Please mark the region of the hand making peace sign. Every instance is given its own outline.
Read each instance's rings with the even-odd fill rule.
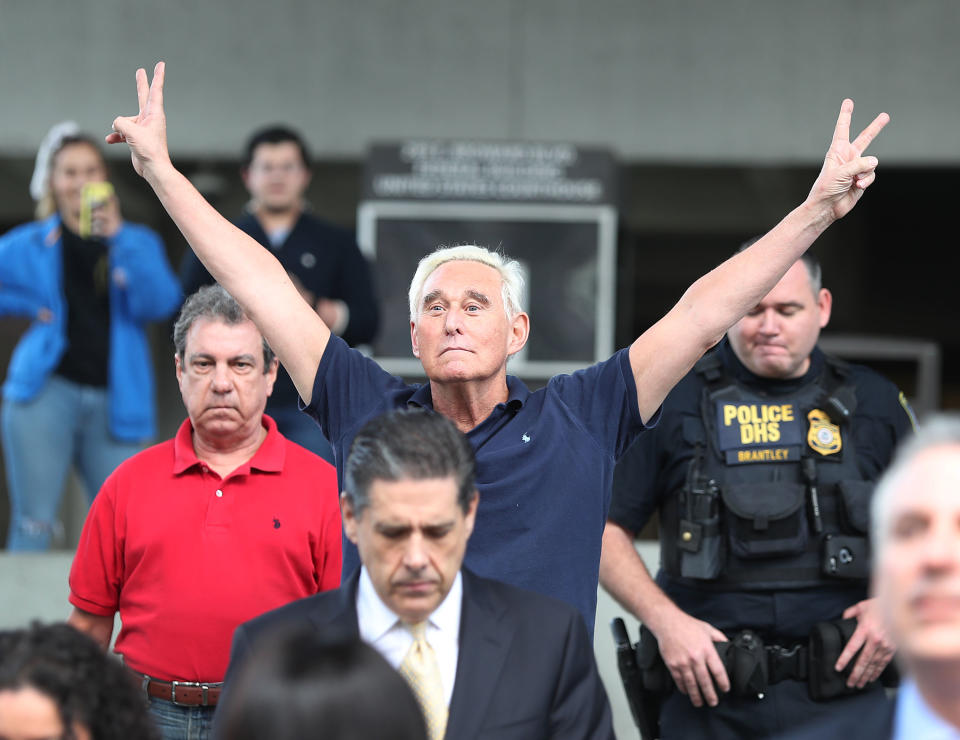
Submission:
[[[826,154],[823,166],[806,200],[812,205],[829,208],[832,221],[841,218],[849,212],[860,198],[865,190],[874,180],[878,161],[876,157],[861,156],[870,143],[891,119],[887,113],[880,113],[859,135],[852,143],[849,139],[851,118],[854,107],[852,99],[844,99],[831,144]]]
[[[130,148],[132,161],[135,171],[140,175],[148,179],[151,171],[158,166],[169,165],[170,161],[167,147],[165,115],[163,108],[163,88],[165,63],[161,61],[156,64],[152,82],[148,87],[147,76],[143,67],[137,70],[136,77],[139,111],[136,116],[118,117],[113,121],[113,131],[105,137],[109,144],[126,142]]]

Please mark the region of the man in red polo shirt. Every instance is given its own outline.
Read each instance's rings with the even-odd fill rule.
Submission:
[[[188,415],[175,438],[141,452],[120,465],[105,482],[88,515],[70,575],[71,624],[93,635],[107,649],[112,635],[115,613],[119,611],[122,623],[115,648],[130,669],[139,675],[164,738],[205,738],[227,665],[233,629],[239,624],[283,604],[340,585],[341,533],[335,470],[330,464],[285,439],[263,412],[277,372],[277,358],[236,302],[220,286],[207,286],[186,300],[174,330],[176,373]]]

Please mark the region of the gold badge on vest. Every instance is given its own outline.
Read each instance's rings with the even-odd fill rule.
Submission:
[[[809,426],[807,436],[807,441],[810,448],[821,455],[826,456],[836,454],[842,450],[842,441],[839,426],[832,423],[828,415],[820,409],[813,409],[807,415]]]

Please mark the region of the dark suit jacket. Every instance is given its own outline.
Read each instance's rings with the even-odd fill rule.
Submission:
[[[463,602],[461,616],[459,654],[446,734],[448,740],[532,740],[552,738],[575,740],[596,740],[613,738],[610,706],[596,667],[592,646],[580,613],[565,603],[477,576],[463,568]],[[234,634],[224,702],[229,702],[229,685],[258,639],[278,628],[311,625],[329,635],[359,636],[355,597],[360,573],[356,572],[341,588],[296,601],[239,626]]]
[[[840,738],[844,740],[887,740],[892,737],[896,704],[895,700],[888,700],[883,711],[871,713],[858,713],[840,712],[823,720],[810,723],[793,732],[780,736],[777,740],[826,740],[832,738]]]

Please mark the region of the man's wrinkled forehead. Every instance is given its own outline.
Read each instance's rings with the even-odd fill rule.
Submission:
[[[456,259],[443,262],[435,267],[424,279],[421,290],[420,308],[428,295],[439,292],[449,299],[461,297],[468,291],[473,291],[478,295],[483,296],[490,304],[503,300],[504,280],[503,276],[497,268],[479,261],[466,259]]]
[[[444,303],[449,303],[458,296],[452,295],[442,287],[431,288],[423,297],[422,304],[423,308],[435,301],[440,301]],[[471,299],[479,303],[484,306],[488,306],[492,305],[493,301],[487,294],[477,289],[467,287],[463,290],[458,298],[465,299]]]
[[[249,318],[239,322],[229,322],[218,316],[199,316],[191,324],[185,336],[184,345],[184,360],[200,354],[211,355],[222,355],[227,354],[238,357],[245,354],[262,358],[263,338],[255,324]]]

